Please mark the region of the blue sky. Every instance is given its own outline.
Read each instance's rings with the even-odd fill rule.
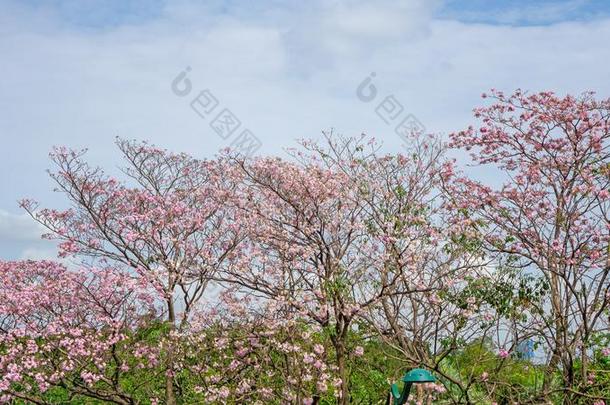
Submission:
[[[535,1],[521,0],[447,0],[437,5],[435,15],[441,18],[470,22],[518,25],[542,25],[568,21],[584,21],[607,17],[610,13],[610,2],[603,0],[539,0]],[[164,8],[173,2],[166,0],[83,0],[25,0],[20,3],[34,9],[46,9],[55,14],[66,24],[83,29],[106,29],[128,24],[141,24],[163,16]],[[254,2],[246,0],[218,1],[200,2],[216,12],[229,14],[276,8],[293,7],[298,2],[284,1],[266,1]]]
[[[610,13],[610,2],[602,0],[539,0],[535,1],[521,0],[502,0],[498,1],[482,0],[449,0],[440,8],[438,16],[450,19],[457,19],[461,21],[495,24],[506,24],[522,26],[545,25],[569,21],[590,21],[595,19],[606,18]]]
[[[111,28],[126,24],[135,24],[142,23],[161,16],[165,2],[160,0],[127,0],[123,1],[117,0],[113,1],[89,0],[80,1],[76,0],[26,0],[20,3],[32,9],[45,9],[54,14],[61,20],[67,24],[84,29],[99,28]]]
[[[400,150],[402,142],[392,127],[375,113],[380,101],[393,96],[403,107],[402,117],[412,114],[430,131],[444,135],[473,123],[471,109],[481,103],[480,94],[492,87],[509,91],[520,88],[532,91],[546,90],[577,94],[588,89],[597,91],[599,97],[610,97],[610,46],[610,2],[591,0],[556,1],[406,0],[213,1],[174,1],[0,0],[0,151],[0,258],[38,258],[54,256],[53,245],[39,241],[40,230],[20,211],[16,201],[25,197],[40,200],[43,206],[64,207],[66,202],[54,192],[45,170],[50,167],[48,153],[54,144],[89,149],[89,159],[116,174],[120,165],[113,143],[115,136],[150,141],[163,147],[208,158],[231,143],[215,134],[210,125],[211,117],[200,118],[189,105],[195,96],[206,89],[261,141],[258,153],[284,156],[283,148],[295,146],[296,138],[314,138],[329,128],[349,136],[367,132],[383,142],[388,150]],[[177,96],[172,90],[172,81],[188,66],[193,90],[187,97]],[[373,71],[378,98],[366,103],[357,98],[356,89]]]

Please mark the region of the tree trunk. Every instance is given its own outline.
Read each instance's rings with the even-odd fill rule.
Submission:
[[[558,275],[551,271],[550,273],[551,283],[551,305],[555,328],[554,332],[553,341],[554,345],[551,358],[546,368],[543,383],[543,394],[545,399],[548,399],[548,397],[554,375],[557,368],[561,360],[561,355],[563,347],[563,323],[560,298]]]
[[[337,363],[339,371],[339,375],[342,380],[340,390],[341,388],[341,396],[339,399],[338,404],[343,405],[349,404],[349,375],[346,362],[346,352],[344,342],[339,340],[337,343],[335,348],[337,353]]]
[[[165,384],[166,382],[166,405],[176,405],[176,400],[174,391],[173,380],[173,363],[174,361],[173,346],[170,341],[169,347],[168,345]],[[167,302],[168,308],[168,319],[170,334],[170,336],[175,327],[175,314],[173,301],[173,297],[170,297]]]

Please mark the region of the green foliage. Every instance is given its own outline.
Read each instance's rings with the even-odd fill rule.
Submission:
[[[458,348],[449,355],[438,360],[438,366],[433,372],[446,391],[436,397],[434,404],[467,403],[486,405],[533,402],[541,389],[544,378],[544,367],[513,357],[501,358],[488,340],[480,339],[469,342],[457,342]],[[347,343],[351,402],[355,404],[383,404],[389,392],[390,383],[399,381],[405,371],[421,365],[408,363],[397,349],[374,336],[362,322],[355,330],[350,331]],[[190,366],[199,364],[216,365],[207,371],[208,377],[212,371],[221,375],[226,372],[226,360],[236,355],[234,347],[229,346],[226,353],[212,350],[214,337],[222,334],[237,340],[248,336],[249,332],[241,329],[238,325],[228,331],[219,325],[208,330],[206,338],[201,341],[201,350],[188,353],[183,356],[182,366],[174,378],[180,404],[202,403],[204,395],[196,390],[203,376],[194,374]],[[137,368],[137,358],[127,359],[131,371],[123,374],[120,384],[123,391],[130,394],[139,404],[151,404],[151,398],[163,398],[165,381],[162,367]],[[592,362],[587,367],[592,376],[590,384],[579,388],[580,392],[593,397],[610,398],[610,358],[599,349],[610,345],[610,334],[599,334],[594,336],[590,347],[594,354]],[[336,354],[328,342],[333,330],[312,331],[309,342],[299,341],[298,334],[309,330],[308,324],[301,324],[274,337],[281,341],[294,342],[305,345],[324,344],[331,360]],[[242,378],[251,378],[254,383],[281,391],[288,373],[266,373],[250,369],[239,374],[237,379],[228,384],[238,384]],[[150,324],[134,333],[131,341],[154,346],[161,345],[168,332],[166,325],[159,322]],[[50,404],[104,404],[109,402],[76,396],[70,397],[62,387],[53,387],[46,392],[45,401]],[[478,280],[470,285],[463,295],[452,297],[458,304],[468,296],[474,296],[478,299],[491,301],[492,293],[484,280]],[[269,367],[279,369],[294,368],[298,375],[298,364],[291,363],[282,352],[271,349],[267,354],[270,360]],[[336,404],[333,388],[319,398],[319,404]],[[495,303],[500,308],[505,305],[503,295],[509,295],[508,290],[498,292]],[[354,355],[354,349],[359,346],[365,348],[362,356]],[[272,399],[261,403],[280,404],[280,400]],[[575,367],[578,373],[582,370],[582,364],[578,362]],[[117,347],[125,353],[134,352],[124,347]],[[563,396],[557,395],[557,403],[561,403]],[[563,376],[556,374],[555,379],[559,382]],[[16,401],[19,405],[28,403]]]

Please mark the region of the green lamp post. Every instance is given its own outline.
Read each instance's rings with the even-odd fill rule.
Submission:
[[[404,385],[402,393],[401,394],[396,384],[391,384],[391,392],[388,398],[387,404],[390,404],[390,397],[394,400],[392,404],[402,405],[407,402],[411,388],[413,384],[435,382],[436,378],[427,370],[419,368],[408,371],[402,378]]]

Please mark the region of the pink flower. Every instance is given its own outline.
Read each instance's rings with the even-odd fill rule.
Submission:
[[[224,386],[218,390],[218,394],[221,398],[225,399],[229,397],[230,393],[230,391],[228,387]]]
[[[498,352],[498,356],[504,359],[508,358],[510,354],[506,349],[500,349]]]
[[[318,381],[320,382],[317,382],[317,387],[318,391],[325,393],[328,389],[327,383],[322,381]]]
[[[309,353],[305,353],[303,356],[303,362],[306,364],[310,364],[314,362],[314,357]]]
[[[358,357],[362,356],[364,353],[364,348],[361,346],[357,346],[354,350],[354,355]]]

